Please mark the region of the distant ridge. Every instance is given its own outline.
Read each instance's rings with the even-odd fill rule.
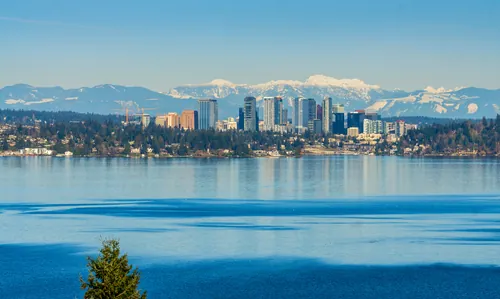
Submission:
[[[196,100],[202,98],[213,98],[219,100],[220,117],[236,116],[245,96],[254,96],[259,100],[266,96],[283,96],[289,106],[291,98],[300,97],[315,98],[319,104],[324,97],[332,97],[335,102],[345,104],[346,110],[365,109],[376,111],[385,117],[416,116],[447,118],[470,118],[493,117],[500,112],[500,91],[473,87],[459,87],[451,89],[428,87],[414,91],[406,91],[398,89],[387,90],[378,85],[367,83],[359,79],[338,79],[322,75],[312,75],[303,81],[291,80],[275,80],[258,84],[238,84],[222,79],[216,79],[207,83],[182,85],[162,93],[150,90],[146,88],[107,84],[71,89],[66,89],[59,87],[37,87],[26,84],[18,84],[0,88],[0,108],[19,109],[29,109],[55,111],[66,110],[106,114],[114,113],[122,107],[127,106],[154,108],[150,113],[159,114],[170,112],[180,112],[184,109],[196,109],[197,105]]]

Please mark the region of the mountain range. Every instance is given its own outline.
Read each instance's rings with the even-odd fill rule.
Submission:
[[[384,117],[413,116],[420,116],[450,118],[466,118],[493,117],[500,112],[500,89],[495,90],[471,87],[464,87],[449,89],[428,87],[421,90],[409,91],[384,89],[377,85],[368,84],[358,79],[337,79],[321,75],[313,75],[303,82],[291,80],[278,80],[260,84],[235,84],[221,78],[205,84],[188,84],[173,88],[167,92],[157,92],[141,87],[131,87],[109,84],[73,89],[66,89],[59,87],[35,87],[24,83],[0,88],[0,108],[44,110],[49,111],[67,110],[79,112],[88,112],[104,114],[124,113],[124,107],[129,107],[133,111],[138,111],[137,107],[148,108],[148,114],[163,114],[169,112],[180,112],[184,109],[196,109],[197,105],[196,99],[209,98],[219,99],[219,117],[236,116],[245,96],[255,96],[259,102],[264,96],[280,96],[286,99],[286,106],[290,106],[291,99],[298,97],[315,98],[319,104],[325,96],[332,97],[334,102],[344,104],[347,111],[362,109],[379,112]]]

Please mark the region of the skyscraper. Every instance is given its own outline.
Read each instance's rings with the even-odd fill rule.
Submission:
[[[244,130],[244,108],[239,108],[238,120],[237,127],[238,130]]]
[[[316,119],[316,101],[314,99],[310,98],[309,100],[308,98],[308,121]]]
[[[292,116],[291,114],[292,120],[292,124],[294,127],[298,127],[299,125],[299,120],[300,104],[301,98],[294,98],[292,102]]]
[[[298,110],[298,118],[297,125],[296,127],[300,129],[306,128],[308,127],[309,115],[310,115],[309,110],[310,105],[309,104],[309,100],[304,98],[300,98],[298,104],[299,109]]]
[[[332,99],[329,97],[325,97],[323,100],[322,116],[323,124],[322,123],[324,133],[330,133],[332,126],[333,119],[332,118]]]
[[[184,110],[181,115],[181,127],[185,130],[197,130],[198,128],[198,112],[195,110]]]
[[[264,97],[263,102],[264,100],[264,126],[265,130],[269,130],[270,131],[274,130],[276,125],[280,125],[282,121],[283,107],[283,101],[281,97]]]
[[[254,97],[246,97],[244,100],[244,130],[247,131],[256,131],[257,116],[256,113],[256,98]]]
[[[204,130],[211,129],[215,129],[218,118],[218,105],[217,100],[209,99],[202,99],[198,100],[199,106],[199,129]]]
[[[321,104],[317,104],[316,107],[316,119],[323,120],[323,109]]]
[[[282,125],[287,125],[288,123],[288,109],[282,109],[281,122]]]

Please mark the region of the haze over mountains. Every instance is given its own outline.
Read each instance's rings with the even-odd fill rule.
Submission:
[[[46,110],[52,111],[66,110],[107,114],[120,113],[119,109],[125,106],[151,108],[156,108],[148,112],[152,114],[163,114],[169,112],[180,112],[184,109],[196,109],[197,105],[196,100],[200,98],[214,98],[219,100],[219,114],[221,118],[236,116],[245,96],[254,96],[259,100],[266,96],[282,96],[289,103],[292,98],[299,97],[315,98],[319,104],[325,96],[333,97],[334,102],[345,104],[347,110],[364,109],[378,112],[383,116],[417,116],[463,118],[493,117],[500,112],[500,89],[492,90],[482,88],[462,87],[449,90],[429,87],[414,91],[387,90],[380,86],[366,83],[358,79],[337,79],[321,75],[313,75],[304,81],[278,80],[255,85],[237,84],[220,79],[204,84],[190,84],[177,87],[162,93],[139,87],[129,87],[109,84],[73,89],[64,89],[60,87],[36,87],[24,84],[2,87],[0,91],[0,108]]]

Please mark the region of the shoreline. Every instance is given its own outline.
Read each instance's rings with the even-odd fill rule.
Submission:
[[[70,155],[72,156],[58,155],[10,155],[0,154],[0,158],[20,158],[37,157],[60,158],[80,158],[78,159],[102,158],[141,159],[217,159],[245,159],[264,158],[268,159],[285,158],[319,157],[344,156],[362,156],[385,157],[419,158],[464,158],[468,159],[485,158],[500,158],[500,156],[496,155],[450,155],[440,154],[418,155],[392,155],[388,154],[384,155],[379,155],[372,153],[341,152],[332,152],[330,153],[306,153],[299,156],[290,155],[268,156],[224,156],[196,156],[192,155],[188,156],[159,156],[151,155],[147,156],[135,155],[129,155],[101,156],[97,155],[87,156]]]

